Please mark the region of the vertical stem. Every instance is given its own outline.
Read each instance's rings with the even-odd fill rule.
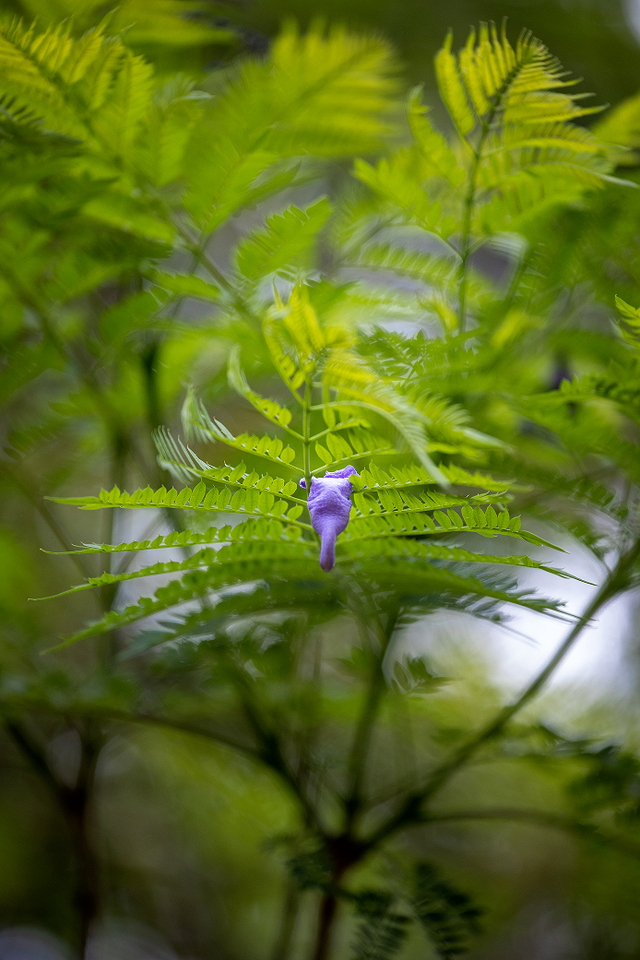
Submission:
[[[146,346],[140,356],[142,372],[144,378],[146,402],[146,415],[148,430],[148,442],[151,452],[151,470],[155,475],[155,486],[171,487],[173,480],[169,471],[160,467],[157,456],[154,451],[154,434],[163,422],[163,412],[158,385],[157,366],[162,343],[159,338],[154,337]],[[167,508],[163,512],[169,527],[181,533],[185,529],[181,517],[181,511]],[[176,317],[181,301],[176,300],[168,317]],[[206,605],[203,599],[202,604]]]
[[[466,317],[466,304],[468,277],[468,261],[471,250],[471,223],[475,201],[477,184],[477,176],[485,142],[496,114],[501,105],[504,95],[522,67],[518,65],[511,70],[504,80],[502,85],[495,95],[493,102],[484,119],[481,118],[481,130],[477,146],[473,151],[473,159],[470,170],[467,191],[464,204],[463,224],[461,234],[460,252],[461,260],[459,276],[459,326],[461,334],[465,331]],[[470,147],[468,140],[464,139]]]
[[[350,761],[351,785],[345,804],[346,814],[346,828],[351,829],[360,804],[362,784],[366,762],[372,737],[374,721],[382,695],[384,687],[384,679],[380,663],[376,665],[375,672],[372,676],[360,719],[354,737]]]
[[[300,904],[300,896],[299,887],[293,878],[289,877],[287,881],[284,898],[279,929],[273,951],[271,955],[271,960],[287,960],[290,955],[293,935]]]
[[[332,933],[337,914],[338,905],[339,885],[346,871],[353,867],[361,860],[366,849],[346,833],[338,837],[327,838],[329,852],[333,863],[330,882],[325,888],[319,908],[319,916],[316,937],[311,960],[330,960]]]
[[[78,951],[80,960],[85,960],[88,940],[94,923],[98,916],[100,907],[99,868],[90,833],[90,811],[95,781],[95,770],[102,743],[94,741],[92,731],[88,730],[82,735],[82,757],[77,782],[73,788],[62,789],[61,804],[70,828],[76,863],[76,888],[75,899],[78,918]]]
[[[349,762],[350,786],[345,803],[346,821],[345,830],[351,830],[360,806],[362,782],[367,761],[377,712],[386,686],[383,670],[383,661],[393,633],[397,618],[393,616],[387,625],[381,645],[379,653],[376,657],[368,688],[354,736]]]
[[[112,435],[110,444],[111,452],[109,481],[112,487],[116,486],[121,490],[125,485],[125,468],[128,449],[128,442],[125,436],[119,432]],[[115,530],[116,511],[113,509],[105,511],[103,539],[106,543],[112,544]],[[102,588],[102,601],[105,612],[111,608],[115,594],[115,590],[111,585],[107,585]],[[106,553],[103,562],[103,572],[107,572],[110,567],[110,555]]]
[[[468,280],[468,262],[471,250],[471,224],[476,192],[476,182],[482,151],[486,137],[489,131],[489,126],[493,117],[491,112],[487,122],[483,122],[482,129],[477,148],[473,152],[473,159],[470,170],[467,191],[464,203],[463,223],[461,232],[460,251],[461,262],[459,269],[459,331],[464,334],[466,323],[466,304]]]
[[[314,950],[312,960],[328,960],[331,943],[331,934],[337,910],[337,900],[335,895],[331,892],[326,892],[323,896],[320,904],[319,919],[316,941]]]
[[[303,465],[306,487],[308,496],[310,492],[311,482],[311,461],[310,438],[311,434],[310,427],[310,421],[311,415],[310,411],[311,401],[312,384],[311,377],[308,377],[305,383],[305,388],[302,406],[302,425],[303,447]]]
[[[76,887],[74,899],[78,918],[78,953],[80,960],[85,960],[89,938],[93,924],[97,917],[99,906],[98,877],[97,861],[88,836],[88,798],[78,796],[74,790],[73,802],[65,802],[66,816],[71,829],[76,867]]]
[[[99,875],[98,864],[90,837],[89,821],[96,763],[101,749],[101,741],[95,740],[89,731],[80,734],[82,747],[81,763],[76,784],[71,787],[61,782],[50,765],[41,747],[18,721],[10,717],[3,717],[6,730],[55,798],[69,830],[75,877],[74,906],[78,922],[77,943],[79,960],[85,960],[87,943],[91,927],[99,912]]]
[[[117,433],[112,436],[111,447],[111,487],[116,486],[122,489],[125,484],[125,471],[128,448],[128,441],[122,433]],[[101,646],[101,657],[103,667],[109,670],[117,653],[117,639],[115,631],[109,631],[104,637]],[[104,614],[112,610],[117,591],[117,584],[106,584],[101,587],[101,603]],[[107,510],[105,520],[104,542],[112,544],[114,538],[116,515],[116,510]],[[101,571],[106,574],[111,568],[111,554],[105,553]]]
[[[148,427],[151,434],[161,425],[161,418],[160,403],[157,384],[156,369],[160,347],[160,341],[154,337],[145,347],[140,356],[142,370],[145,382],[146,404],[146,411]]]
[[[471,220],[475,195],[475,172],[477,171],[478,155],[474,157],[468,192],[465,199],[464,214],[460,250],[461,261],[459,271],[459,332],[464,334],[466,323],[466,302],[468,278],[467,266],[470,252]]]

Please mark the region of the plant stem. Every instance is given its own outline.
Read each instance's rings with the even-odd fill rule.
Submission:
[[[269,722],[262,717],[258,706],[254,701],[251,688],[241,668],[235,668],[235,686],[239,701],[247,720],[255,735],[260,758],[280,779],[300,805],[307,824],[319,833],[323,833],[317,810],[310,801],[284,755],[279,738]]]
[[[383,661],[394,631],[397,616],[393,616],[387,625],[381,645],[380,651],[375,653],[374,668],[370,678],[369,686],[355,732],[349,761],[350,785],[345,802],[345,813],[346,817],[345,830],[351,831],[361,805],[361,796],[362,782],[367,761],[376,717],[386,686],[383,670]]]
[[[92,926],[100,911],[100,888],[98,860],[94,850],[90,832],[90,817],[95,781],[95,769],[103,744],[103,739],[90,722],[84,731],[80,733],[82,748],[81,761],[76,784],[71,788],[62,788],[60,800],[71,832],[76,864],[76,903],[79,925],[79,955],[81,960],[85,960],[87,944]]]
[[[466,323],[466,305],[468,281],[468,263],[472,247],[471,226],[477,186],[477,177],[483,148],[499,103],[500,92],[486,119],[482,121],[482,127],[477,147],[473,152],[473,160],[470,169],[467,190],[464,203],[463,223],[461,233],[460,249],[459,286],[459,332],[464,334]]]
[[[298,883],[290,876],[287,880],[279,929],[273,951],[271,955],[271,960],[287,960],[290,955],[293,935],[300,905],[300,893]]]
[[[476,821],[501,821],[526,824],[571,833],[587,838],[592,842],[616,849],[636,859],[640,858],[640,845],[632,838],[614,835],[603,832],[601,825],[578,820],[565,815],[542,810],[510,808],[489,808],[485,809],[453,811],[449,813],[427,814],[422,822],[426,825],[453,822]]]
[[[69,830],[75,870],[75,886],[74,901],[78,920],[77,943],[79,960],[85,960],[87,943],[91,927],[99,912],[99,870],[89,831],[89,818],[95,775],[95,768],[102,744],[101,739],[95,739],[89,729],[84,735],[79,731],[82,750],[80,766],[76,783],[71,787],[60,781],[48,761],[42,749],[23,727],[12,717],[4,717],[5,729],[55,797]]]
[[[474,152],[474,157],[470,171],[468,188],[464,204],[464,212],[460,246],[459,286],[458,290],[459,312],[459,332],[464,334],[466,323],[466,303],[468,280],[468,264],[471,248],[471,223],[475,199],[476,179],[480,158],[480,151],[482,143],[482,138],[478,150]]]
[[[476,195],[478,170],[482,157],[482,152],[496,114],[501,106],[504,95],[522,68],[524,64],[517,64],[506,76],[501,86],[496,92],[492,103],[485,117],[481,119],[481,131],[476,148],[472,148],[467,138],[463,138],[467,145],[472,149],[473,159],[470,169],[467,190],[464,203],[463,223],[461,232],[460,253],[461,261],[459,271],[459,332],[464,334],[466,322],[466,305],[468,278],[468,262],[472,247],[471,236],[471,224]]]
[[[335,894],[328,891],[323,896],[320,904],[318,928],[312,960],[328,960],[331,943],[331,934],[337,911],[337,900]]]
[[[69,554],[69,558],[75,565],[83,577],[88,578],[92,573],[83,558],[74,552],[74,546],[52,511],[45,502],[41,494],[33,490],[26,480],[21,476],[17,469],[9,467],[6,463],[2,463],[1,470],[5,477],[9,479],[41,516],[63,548],[65,552]]]
[[[227,278],[217,265],[212,261],[205,251],[207,237],[201,237],[196,241],[176,218],[169,215],[172,222],[194,259],[208,272],[219,288],[227,293],[231,298],[236,311],[247,319],[255,321],[257,319],[251,311],[236,288]]]
[[[588,605],[585,611],[549,660],[515,701],[503,708],[489,724],[464,744],[447,760],[431,774],[425,786],[409,795],[399,811],[377,829],[367,841],[367,846],[372,849],[391,834],[411,823],[419,822],[422,818],[421,810],[424,803],[432,798],[475,753],[482,746],[499,735],[510,721],[542,688],[572,648],[594,616],[613,598],[629,585],[631,568],[640,555],[640,539],[620,556],[618,562]]]
[[[310,446],[311,442],[310,438],[311,412],[312,380],[309,376],[305,383],[305,388],[302,406],[302,426],[303,448],[303,465],[304,475],[307,493],[308,498],[311,486],[311,451]]]

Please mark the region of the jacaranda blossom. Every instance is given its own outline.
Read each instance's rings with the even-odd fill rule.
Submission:
[[[335,563],[335,544],[337,536],[346,529],[350,517],[352,488],[349,477],[358,471],[350,465],[341,470],[333,472],[327,472],[323,478],[312,478],[308,499],[308,504],[313,528],[321,536],[320,566],[325,571],[331,570]],[[304,479],[299,482],[302,487],[306,489],[306,483]]]

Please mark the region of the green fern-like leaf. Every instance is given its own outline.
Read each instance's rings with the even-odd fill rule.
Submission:
[[[291,411],[272,400],[265,399],[250,388],[240,364],[240,350],[237,344],[229,353],[228,368],[228,377],[230,385],[243,396],[267,419],[291,433],[300,439],[300,434],[288,428],[292,418]]]
[[[361,918],[351,953],[351,960],[390,960],[398,954],[405,940],[410,917],[392,909],[393,900],[388,894],[369,892],[358,896],[356,903],[357,912]]]
[[[386,526],[380,517],[368,523],[367,527],[357,527],[355,535],[349,536],[342,541],[341,550],[345,558],[386,557],[394,558],[411,557],[470,563],[494,564],[541,569],[561,577],[570,577],[566,572],[533,560],[526,556],[498,556],[487,554],[480,554],[457,547],[451,547],[431,543],[400,540],[397,533],[406,533],[405,530],[394,532],[391,523],[383,533],[378,532]],[[424,529],[415,531],[413,535],[418,532],[423,533]]]
[[[448,479],[427,453],[428,447],[426,429],[426,420],[417,409],[398,395],[391,384],[386,384],[363,362],[347,351],[334,350],[325,363],[323,377],[325,384],[338,392],[339,397],[345,397],[344,401],[340,399],[334,403],[338,409],[360,408],[379,415],[389,422],[405,440],[413,453],[436,481],[444,486],[448,485]]]
[[[372,243],[359,250],[356,262],[365,268],[387,271],[419,281],[427,286],[435,286],[440,289],[447,289],[451,287],[457,273],[457,262],[450,256],[440,256],[416,250],[410,250],[390,244],[378,244]]]
[[[147,278],[160,288],[168,292],[171,296],[176,298],[187,297],[201,300],[211,303],[217,303],[220,297],[220,290],[212,283],[192,274],[174,274],[163,271],[149,270],[146,274]]]
[[[304,553],[293,545],[289,544],[281,551],[270,549],[264,553],[253,547],[252,556],[244,554],[233,561],[213,565],[203,570],[190,570],[180,579],[172,580],[168,584],[157,589],[152,597],[141,597],[139,601],[119,611],[112,611],[63,641],[56,649],[73,644],[81,640],[128,626],[191,600],[201,600],[213,592],[242,583],[249,587],[265,583],[265,573],[276,580],[280,579],[295,584],[299,579],[309,586],[317,576],[318,567],[316,558],[306,560]],[[288,550],[287,556],[279,555]]]
[[[175,441],[166,430],[160,430],[156,435],[156,444],[160,464],[182,482],[189,483],[195,478],[223,485],[232,489],[255,489],[261,492],[268,492],[286,500],[297,506],[302,502],[294,495],[298,490],[297,484],[291,480],[258,473],[257,471],[247,471],[245,464],[241,463],[234,467],[214,467],[201,459],[188,447],[180,441]]]
[[[207,231],[214,229],[236,210],[257,200],[271,176],[277,174],[276,163],[307,154],[342,156],[361,151],[366,153],[380,146],[387,127],[385,119],[391,93],[389,49],[378,39],[356,36],[335,28],[327,34],[317,28],[302,37],[295,28],[289,28],[277,39],[266,62],[250,61],[237,70],[226,88],[208,111],[206,127],[195,134],[189,149],[187,208]]]
[[[434,481],[429,472],[416,464],[408,466],[392,466],[387,472],[374,463],[361,473],[361,485],[371,489],[390,489],[407,488],[418,486],[432,485]],[[506,494],[514,485],[503,481],[499,481],[492,477],[478,472],[471,473],[457,465],[453,464],[441,468],[450,484],[469,487],[477,487],[487,491]]]
[[[302,269],[311,265],[311,256],[319,230],[324,226],[331,212],[331,207],[327,199],[321,199],[303,211],[292,205],[280,214],[273,214],[267,218],[265,229],[254,231],[241,241],[237,249],[237,268],[242,277],[253,284],[273,273],[296,279]]]
[[[431,863],[419,863],[416,868],[414,896],[412,902],[415,912],[439,958],[446,960],[468,952],[471,938],[478,930],[478,924],[482,911],[474,905],[469,896],[461,892],[440,877],[436,868]]]
[[[132,163],[148,182],[159,189],[178,179],[182,173],[188,142],[194,128],[201,118],[204,106],[211,96],[197,88],[193,80],[179,76],[169,80],[155,91],[150,105],[142,121],[142,133],[132,149]]]
[[[109,98],[93,124],[93,129],[102,143],[108,146],[115,156],[127,155],[151,103],[153,88],[153,68],[140,57],[134,56],[128,49],[123,55],[113,84],[109,92]]]
[[[619,312],[623,319],[623,324],[618,325],[618,331],[623,339],[637,350],[640,343],[640,309],[636,308],[622,300],[620,297],[616,296],[615,301]]]
[[[637,150],[640,146],[640,94],[635,94],[607,112],[603,118],[593,126],[593,132],[602,142],[610,146],[610,153],[613,164],[623,166],[636,166],[638,162],[638,155]]]
[[[131,56],[119,40],[105,37],[103,29],[92,29],[77,41],[71,34],[69,25],[58,26],[39,33],[34,26],[27,28],[17,19],[0,25],[0,90],[42,118],[50,128],[75,136],[85,137],[89,135],[89,112],[101,110],[112,94],[114,81],[126,58],[129,62]]]
[[[214,487],[208,488],[202,480],[192,489],[187,487],[178,492],[173,488],[168,491],[163,487],[156,491],[149,487],[132,493],[122,492],[116,487],[109,491],[102,490],[99,497],[51,498],[54,502],[77,506],[85,510],[107,509],[111,508],[140,509],[144,508],[183,509],[200,512],[210,512],[251,514],[279,519],[283,517],[290,508],[291,497],[287,500],[277,497],[267,489],[260,490],[255,486],[239,486],[234,492],[226,486],[221,490]],[[303,526],[297,517],[290,522]],[[294,502],[294,510],[299,505]]]
[[[157,0],[151,6],[142,0],[124,0],[109,15],[109,25],[116,32],[127,31],[128,41],[134,45],[166,45],[175,47],[211,44],[233,44],[235,37],[231,31],[211,25],[201,15],[206,12],[206,5],[196,0]],[[39,23],[46,23],[56,19],[65,20],[73,19],[73,25],[81,30],[104,18],[104,5],[101,0],[56,0],[55,5],[48,0],[27,0],[23,5]]]
[[[147,550],[172,549],[221,543],[235,542],[239,540],[276,540],[282,538],[285,531],[285,525],[279,521],[271,521],[261,518],[256,520],[248,520],[231,526],[211,527],[202,533],[191,530],[174,531],[166,535],[159,535],[152,539],[114,544],[85,544],[72,551],[53,552],[53,555],[72,555],[81,554],[142,552]],[[296,539],[292,527],[286,531],[289,539]]]
[[[489,196],[496,190],[505,206],[497,198],[491,216],[485,213],[485,229],[490,229],[492,218],[497,225],[501,212],[525,207],[524,196],[531,201],[538,190],[540,199],[560,194],[560,190],[599,186],[610,175],[610,167],[603,144],[591,133],[574,122],[600,108],[579,106],[578,96],[565,92],[572,82],[564,80],[561,66],[542,43],[529,34],[522,34],[514,49],[503,32],[500,38],[495,29],[482,26],[478,36],[472,30],[466,45],[457,58],[452,54],[449,40],[443,51],[438,72],[441,93],[460,134],[466,140],[478,127],[475,172],[478,188]]]
[[[242,451],[258,457],[274,461],[287,466],[292,470],[302,473],[302,468],[294,464],[295,452],[291,447],[285,445],[281,439],[267,436],[260,437],[244,434],[235,437],[217,420],[210,418],[202,403],[198,401],[191,390],[183,404],[182,423],[187,437],[211,443],[218,441]]]
[[[556,203],[566,203],[612,180],[611,150],[596,134],[575,122],[599,108],[582,106],[581,95],[569,93],[572,81],[567,81],[560,65],[541,42],[525,32],[513,48],[504,31],[499,36],[495,28],[482,25],[478,34],[472,29],[465,47],[457,55],[453,52],[451,33],[435,59],[439,91],[454,125],[459,144],[450,146],[432,126],[416,90],[409,96],[408,117],[415,144],[381,160],[375,167],[358,160],[355,174],[370,187],[377,199],[379,216],[417,226],[442,238],[464,258],[466,279],[469,233],[481,237],[523,227]],[[451,300],[452,291],[443,289]]]
[[[388,158],[383,158],[375,167],[362,160],[357,160],[355,166],[355,175],[364,183],[388,206],[397,213],[401,213],[409,222],[425,230],[436,233],[446,238],[455,230],[455,219],[442,220],[442,204],[426,190],[424,184],[432,174],[432,168],[423,158],[422,154],[415,150],[404,149]]]
[[[154,576],[198,570],[206,570],[208,575],[212,577],[214,569],[228,564],[237,565],[244,562],[267,561],[276,564],[280,561],[311,559],[310,543],[286,537],[286,528],[281,523],[274,527],[265,526],[263,532],[254,525],[249,536],[244,539],[239,535],[230,543],[217,549],[205,548],[183,560],[160,561],[149,565],[140,570],[126,572],[118,574],[107,572],[98,577],[90,577],[86,583],[73,587],[54,596],[58,597],[106,585],[113,585]],[[50,597],[41,599],[54,599]]]

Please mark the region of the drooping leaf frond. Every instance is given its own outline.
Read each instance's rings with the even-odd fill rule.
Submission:
[[[57,555],[137,552],[147,550],[172,549],[231,542],[244,539],[276,539],[282,535],[284,528],[278,521],[271,522],[262,519],[250,520],[232,525],[212,526],[202,533],[192,530],[174,531],[166,535],[159,535],[152,539],[138,540],[117,544],[85,544],[72,551],[52,552]]]
[[[275,43],[266,62],[245,62],[210,109],[205,133],[201,128],[191,142],[186,205],[195,218],[211,231],[237,209],[258,199],[279,161],[312,153],[328,156],[344,156],[356,151],[370,152],[378,147],[387,128],[384,120],[393,86],[390,80],[390,54],[385,44],[375,38],[359,37],[335,28],[328,35],[318,28],[301,37],[294,27],[287,29]]]
[[[217,420],[211,418],[202,403],[198,401],[193,392],[189,392],[183,406],[182,422],[187,437],[210,443],[218,441],[247,453],[287,465],[293,470],[301,472],[301,467],[294,465],[295,452],[290,446],[286,446],[281,439],[268,436],[258,437],[253,435],[243,434],[235,437]]]
[[[438,871],[432,864],[424,862],[417,865],[416,872],[413,905],[415,912],[438,956],[442,960],[460,956],[468,951],[472,935],[478,932],[479,921],[482,911],[476,906],[468,895],[458,890],[448,882],[440,877]]]
[[[407,928],[411,918],[393,909],[392,898],[386,894],[372,892],[359,895],[357,901],[357,909],[360,920],[355,940],[352,947],[351,960],[390,960],[397,955],[402,946],[407,934]]]
[[[231,31],[214,25],[201,15],[207,12],[206,5],[196,0],[157,0],[151,7],[142,0],[125,0],[110,12],[109,25],[115,32],[126,31],[128,42],[134,45],[164,45],[174,47],[189,47],[204,44],[232,44],[236,38]],[[47,23],[58,18],[68,21],[71,17],[73,27],[83,30],[104,17],[105,9],[102,0],[56,0],[55,5],[46,0],[24,0],[22,5],[38,23]]]
[[[192,600],[201,600],[225,587],[237,586],[239,582],[248,586],[264,583],[264,574],[268,568],[272,578],[294,581],[298,578],[308,583],[312,582],[318,568],[315,559],[305,559],[304,549],[294,544],[287,544],[277,557],[271,548],[263,551],[254,545],[252,558],[245,553],[234,561],[213,565],[204,570],[191,570],[180,579],[172,580],[165,586],[158,588],[152,597],[141,597],[139,601],[120,611],[111,611],[102,618],[65,640],[61,645],[65,646],[90,637],[131,625],[139,621]]]
[[[635,94],[609,110],[593,127],[594,134],[604,143],[610,146],[610,151],[613,162],[621,166],[636,166],[638,162],[637,148],[640,147],[640,94]]]
[[[311,256],[318,232],[324,226],[331,211],[330,203],[324,197],[303,211],[292,205],[280,214],[273,214],[267,218],[265,229],[253,232],[240,242],[237,251],[237,270],[247,282],[256,283],[274,272],[296,280],[300,271],[311,266]]]
[[[362,527],[356,529],[362,533],[347,537],[341,545],[346,558],[357,558],[361,559],[366,557],[389,558],[411,557],[470,563],[492,564],[492,563],[541,569],[562,577],[570,577],[571,575],[542,563],[534,561],[526,556],[494,556],[476,553],[457,547],[450,547],[424,541],[400,540],[397,533],[392,532],[391,525],[386,533],[377,533],[384,524],[372,524],[364,533]]]
[[[147,73],[135,74],[142,69],[140,63],[124,46],[120,40],[106,37],[103,29],[91,29],[79,41],[72,36],[69,26],[60,26],[38,33],[34,26],[27,28],[17,19],[0,25],[0,90],[16,104],[22,105],[44,120],[49,127],[74,136],[86,137],[91,134],[91,113],[106,110],[121,112],[118,124],[121,134],[127,123],[127,104],[131,107],[142,98],[147,87]],[[122,76],[118,87],[118,77],[121,72]],[[117,103],[121,97],[125,103]]]
[[[299,435],[288,428],[292,418],[291,411],[272,400],[265,399],[250,388],[240,364],[240,347],[236,345],[230,352],[228,360],[228,377],[230,385],[240,394],[246,398],[261,414],[273,423],[294,434],[299,437]]]

